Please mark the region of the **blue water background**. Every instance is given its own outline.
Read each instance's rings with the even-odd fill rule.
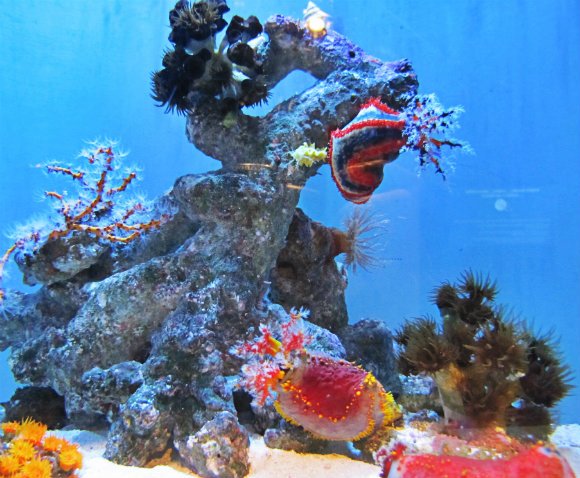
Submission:
[[[419,77],[421,93],[436,92],[444,105],[464,105],[463,128],[456,134],[470,142],[477,154],[461,158],[446,182],[429,170],[418,177],[413,157],[404,155],[385,169],[385,179],[369,206],[390,220],[383,257],[390,259],[384,268],[350,276],[347,298],[351,321],[366,317],[380,318],[395,328],[406,318],[437,312],[428,297],[441,281],[454,280],[467,268],[490,274],[500,285],[499,299],[543,332],[554,328],[565,357],[579,377],[580,358],[580,3],[576,0],[371,0],[366,2],[320,0],[319,6],[332,15],[333,28],[356,42],[369,53],[386,61],[409,57]],[[168,12],[174,1],[145,0],[0,0],[0,229],[4,231],[47,208],[40,200],[47,178],[31,165],[50,160],[72,160],[87,139],[115,137],[131,152],[130,159],[145,169],[141,189],[153,198],[167,190],[180,175],[219,168],[219,163],[203,156],[186,141],[184,118],[166,114],[150,100],[150,73],[160,67],[162,51],[168,46]],[[328,225],[339,225],[352,206],[340,198],[326,165],[305,187],[300,204],[312,218]],[[276,12],[301,17],[303,1],[229,1],[233,13],[263,19]],[[312,84],[312,78],[296,72],[275,90],[270,106]],[[579,388],[560,404],[562,422],[580,422]],[[0,400],[8,399],[14,388],[5,353],[0,356]],[[23,289],[15,266],[6,285]],[[0,240],[2,252],[11,244],[4,236]]]

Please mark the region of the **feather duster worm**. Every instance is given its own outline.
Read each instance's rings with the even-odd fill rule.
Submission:
[[[433,95],[415,97],[406,109],[400,112],[394,110],[376,98],[372,98],[363,105],[355,118],[343,128],[332,131],[330,140],[328,158],[334,180],[344,198],[358,204],[366,203],[382,181],[384,165],[394,161],[402,151],[411,150],[418,152],[420,167],[433,164],[438,172],[444,176],[441,157],[441,146],[468,148],[466,144],[446,138],[436,139],[431,135],[438,134],[444,137],[447,131],[456,128],[456,117],[462,108],[444,110]]]
[[[390,453],[383,449],[377,455],[377,461],[382,462],[383,470],[380,478],[433,478],[456,477],[486,478],[491,477],[502,478],[576,478],[568,462],[553,448],[537,445],[525,450],[511,458],[503,459],[480,459],[449,455],[415,454],[405,455],[405,445],[397,444]]]
[[[391,423],[400,416],[400,411],[391,394],[385,391],[373,375],[360,367],[346,361],[309,353],[304,346],[310,341],[303,331],[302,317],[307,317],[308,311],[291,310],[290,320],[281,326],[281,342],[274,338],[269,328],[261,326],[261,336],[256,341],[243,343],[235,351],[249,361],[242,369],[242,386],[253,394],[259,405],[264,404],[268,397],[275,396],[275,408],[289,422],[301,426],[320,439],[345,441],[358,440]]]

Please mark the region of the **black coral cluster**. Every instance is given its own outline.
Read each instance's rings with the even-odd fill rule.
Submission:
[[[185,0],[179,0],[168,16],[172,30],[168,38],[175,47],[165,52],[162,63],[163,68],[152,75],[153,90],[152,97],[167,108],[165,112],[187,113],[190,107],[189,94],[194,91],[223,100],[227,109],[232,109],[259,104],[268,98],[269,92],[262,77],[262,66],[255,49],[249,42],[262,33],[262,25],[254,15],[246,19],[234,15],[229,25],[223,16],[230,9],[224,0],[205,0],[192,3]],[[216,35],[227,27],[226,32],[220,44],[216,48]]]
[[[570,370],[562,361],[550,336],[535,336],[522,322],[509,317],[503,308],[495,304],[497,289],[495,283],[467,271],[457,284],[444,283],[435,291],[433,299],[441,314],[442,323],[427,317],[407,321],[398,332],[397,339],[400,346],[399,365],[403,374],[428,373],[434,377],[438,385],[447,419],[468,426],[502,425],[512,429],[538,427],[536,434],[541,435],[549,429],[551,419],[549,410],[570,391]]]

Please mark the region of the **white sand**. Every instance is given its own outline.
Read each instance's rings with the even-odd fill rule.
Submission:
[[[378,478],[380,471],[379,467],[366,463],[359,462],[340,455],[325,455],[303,454],[267,448],[260,438],[252,439],[250,452],[251,470],[247,478],[322,478],[326,477],[339,478]],[[175,463],[168,466],[156,466],[152,468],[140,468],[117,465],[101,457],[105,448],[105,437],[91,432],[74,430],[58,432],[58,435],[79,444],[84,457],[82,469],[80,473],[81,478],[188,478],[200,476]]]
[[[353,460],[341,455],[325,455],[303,454],[267,448],[262,439],[257,437],[252,439],[250,451],[251,471],[247,478],[378,478],[380,471],[379,467]],[[80,474],[81,478],[184,478],[198,477],[200,476],[175,463],[151,468],[140,468],[117,465],[101,457],[105,448],[105,437],[91,432],[75,430],[57,432],[58,435],[79,444],[84,456],[83,468]],[[558,446],[573,468],[576,476],[580,478],[580,425],[564,425],[557,428],[551,440]]]

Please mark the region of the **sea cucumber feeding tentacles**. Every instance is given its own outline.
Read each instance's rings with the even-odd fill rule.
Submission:
[[[391,425],[401,414],[391,394],[387,392],[371,373],[347,361],[309,352],[306,347],[311,338],[304,334],[302,318],[309,316],[306,310],[297,311],[292,310],[287,322],[281,325],[282,334],[281,341],[276,340],[268,327],[261,325],[261,336],[255,340],[238,345],[237,350],[248,362],[243,369],[242,385],[255,396],[259,404],[263,404],[270,395],[274,397],[276,410],[287,420],[302,427],[317,437],[327,440],[353,441],[361,439],[382,428]]]
[[[460,107],[444,110],[433,95],[414,97],[403,110],[398,112],[383,103],[377,98],[372,98],[362,105],[356,117],[343,128],[335,130],[331,134],[328,156],[333,178],[344,198],[358,204],[366,203],[383,179],[383,167],[397,158],[400,153],[408,150],[415,151],[418,155],[419,166],[422,168],[430,164],[434,166],[436,171],[445,177],[441,152],[441,146],[469,149],[468,144],[444,137],[447,132],[455,128],[458,113],[462,111]],[[432,135],[442,136],[437,138]]]

